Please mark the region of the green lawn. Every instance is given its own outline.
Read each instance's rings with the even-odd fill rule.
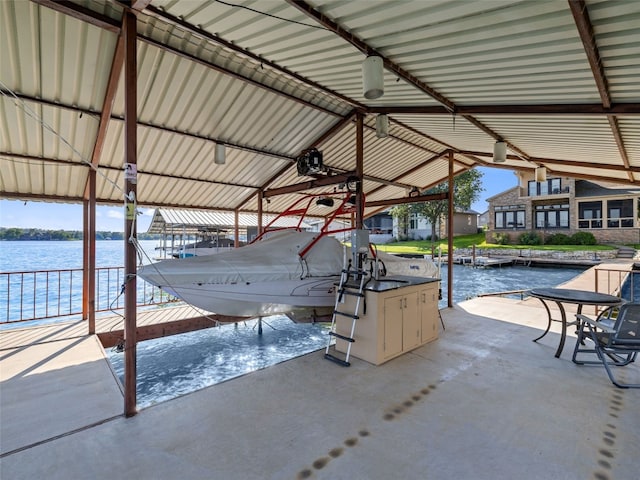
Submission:
[[[596,251],[611,250],[616,248],[608,245],[538,245],[534,246],[526,245],[506,245],[490,244],[485,242],[485,234],[477,234],[453,237],[454,250],[460,248],[470,248],[475,244],[476,248],[489,249],[518,249],[572,251]],[[380,245],[378,245],[378,250],[386,252],[393,253],[416,254],[431,254],[432,244],[430,240],[414,240],[412,241],[397,242]],[[439,244],[442,249],[442,253],[446,253],[448,248],[448,243],[446,238],[435,243],[435,249],[436,253]]]

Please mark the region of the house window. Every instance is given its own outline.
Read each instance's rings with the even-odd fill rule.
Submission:
[[[602,228],[602,201],[592,201],[590,202],[580,202],[578,206],[579,213],[578,224],[579,228],[591,229]]]
[[[528,196],[537,196],[554,194],[567,193],[568,189],[563,192],[561,182],[561,178],[553,178],[543,182],[529,181],[528,184]]]
[[[569,229],[569,204],[552,204],[550,205],[537,205],[535,208],[535,220],[537,229]]]
[[[418,229],[418,219],[417,214],[412,214],[410,215],[409,228],[412,230]]]
[[[634,226],[633,211],[633,199],[627,199],[625,200],[609,200],[607,203],[607,215],[608,219],[607,224],[608,228],[615,228],[632,227]]]
[[[524,229],[526,225],[525,222],[525,214],[524,205],[512,205],[510,206],[499,206],[495,207],[495,229]]]

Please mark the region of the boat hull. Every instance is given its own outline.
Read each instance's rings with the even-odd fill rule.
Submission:
[[[339,281],[338,275],[330,277],[311,277],[299,280],[284,280],[269,282],[250,282],[242,284],[186,284],[161,287],[166,291],[190,304],[207,311],[232,316],[252,317],[282,314],[293,311],[297,311],[300,318],[319,316],[321,311],[326,314],[326,308],[334,306],[336,288],[335,283]]]

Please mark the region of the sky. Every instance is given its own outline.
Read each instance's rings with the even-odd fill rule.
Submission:
[[[83,224],[82,205],[76,204],[51,203],[31,201],[0,200],[0,227],[36,228],[58,230],[82,230]],[[486,199],[517,185],[517,178],[511,170],[482,167],[477,169],[483,172],[483,190],[480,195],[480,200],[472,205],[472,209],[480,213],[486,211],[488,207]],[[120,232],[124,231],[124,205],[120,206],[98,206],[96,210],[97,218],[97,231],[113,231]],[[138,218],[138,233],[146,232],[150,224],[154,210],[144,208]]]

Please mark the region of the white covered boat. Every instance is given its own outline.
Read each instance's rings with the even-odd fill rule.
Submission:
[[[212,255],[166,260],[141,267],[137,273],[144,280],[201,309],[221,315],[247,317],[287,314],[296,320],[325,319],[334,305],[336,284],[339,280],[346,256],[345,247],[325,232],[304,232],[293,229],[271,232],[256,242],[241,248]],[[378,253],[388,275],[407,275],[427,277],[434,277],[438,275],[437,267],[430,261],[422,259],[401,259],[388,254]]]

